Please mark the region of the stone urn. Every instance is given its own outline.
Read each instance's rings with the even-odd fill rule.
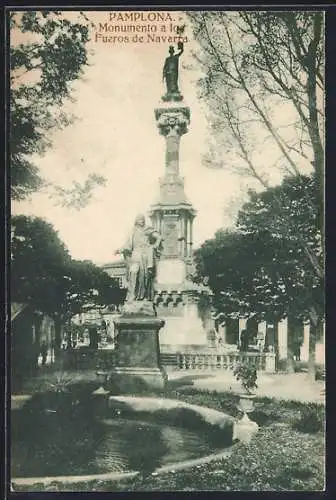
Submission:
[[[256,394],[242,393],[238,396],[240,397],[238,405],[238,409],[244,413],[245,414],[251,413],[254,409],[254,405],[255,395]]]
[[[257,383],[257,371],[255,366],[251,364],[244,362],[246,363],[239,363],[234,369],[234,375],[237,381],[240,381],[243,392],[239,394],[240,398],[238,408],[241,411],[245,414],[252,412],[254,408],[254,403],[255,395],[252,391],[258,388]]]
[[[249,443],[258,430],[259,427],[257,423],[253,421],[252,422],[245,411],[243,416],[240,420],[236,420],[234,424],[233,435],[233,441],[237,440],[247,444]]]
[[[258,387],[256,383],[257,379],[257,371],[255,366],[247,363],[239,363],[234,370],[234,375],[241,385],[244,392],[239,394],[240,399],[237,407],[243,414],[242,419],[235,423],[235,427],[234,434],[237,439],[249,444],[252,437],[258,430],[258,424],[250,420],[248,416],[254,409],[254,403],[255,395],[252,391]]]
[[[235,422],[234,429],[234,438],[238,440],[248,444],[251,440],[253,436],[258,430],[259,427],[257,423],[251,420],[248,415],[250,413],[254,410],[254,403],[255,395],[249,392],[245,392],[245,393],[238,394],[240,398],[237,406],[238,410],[243,413],[243,417],[239,420]]]
[[[107,381],[108,383],[109,378],[109,374],[107,371],[103,370],[97,370],[96,373],[97,379],[103,388],[104,386],[105,388]]]

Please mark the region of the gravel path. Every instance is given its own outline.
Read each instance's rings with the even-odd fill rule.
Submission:
[[[271,397],[279,399],[293,400],[303,402],[308,402],[325,403],[325,385],[323,381],[310,382],[306,373],[296,373],[292,374],[259,374],[257,383],[259,387],[255,392],[258,397]],[[169,379],[178,385],[179,379],[184,384],[202,390],[215,390],[219,392],[231,391],[235,393],[241,392],[241,386],[235,379],[231,372],[213,372],[191,371],[185,372],[172,372],[168,374]]]

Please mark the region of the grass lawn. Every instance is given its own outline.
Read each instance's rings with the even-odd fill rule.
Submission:
[[[316,404],[306,404],[293,401],[280,401],[268,398],[256,398],[255,412],[251,413],[251,419],[256,421],[260,427],[258,432],[249,444],[238,443],[233,448],[231,457],[186,470],[134,478],[120,482],[97,481],[67,485],[53,482],[47,486],[35,485],[28,490],[33,491],[183,491],[218,490],[225,491],[320,491],[324,489],[324,473],[325,454],[324,431],[324,406]],[[200,392],[191,387],[180,387],[173,384],[166,390],[150,392],[138,386],[135,391],[133,387],[123,388],[123,394],[156,396],[179,399],[189,403],[202,405],[225,412],[235,417],[241,417],[236,406],[239,398],[232,393]],[[21,491],[18,486],[15,491]],[[27,491],[27,487],[21,489]]]

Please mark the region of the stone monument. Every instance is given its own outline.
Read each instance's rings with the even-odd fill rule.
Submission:
[[[139,215],[136,219],[133,229],[123,248],[116,252],[123,255],[126,263],[128,288],[126,300],[121,316],[114,320],[116,332],[116,367],[113,373],[141,378],[149,386],[161,388],[165,386],[167,377],[160,364],[159,331],[164,324],[164,320],[158,318],[153,301],[154,297],[154,286],[158,262],[162,248],[162,239],[159,232],[145,225],[145,216]]]
[[[165,167],[164,174],[160,181],[160,193],[157,201],[150,208],[151,227],[147,226],[143,214],[137,217],[133,228],[124,246],[117,253],[123,256],[128,292],[121,316],[114,320],[116,336],[116,364],[115,373],[140,377],[152,386],[163,387],[167,379],[166,375],[160,364],[160,353],[195,352],[200,345],[202,349],[208,347],[208,336],[213,326],[209,290],[205,287],[197,285],[192,281],[193,267],[193,223],[196,213],[184,190],[184,180],[179,173],[179,154],[181,137],[188,132],[190,120],[190,109],[185,103],[178,84],[178,68],[179,58],[183,52],[183,43],[179,42],[176,55],[173,47],[168,48],[170,56],[166,58],[163,68],[163,78],[166,83],[166,92],[162,97],[160,103],[155,109],[155,118],[160,135],[164,137],[166,144]]]
[[[160,260],[158,264],[156,280],[156,291],[154,301],[159,315],[165,319],[165,327],[160,335],[161,350],[168,352],[176,352],[183,348],[185,352],[186,346],[199,345],[208,346],[208,334],[212,327],[211,307],[208,290],[204,287],[197,286],[191,279],[193,271],[193,223],[196,213],[192,205],[186,196],[184,189],[184,179],[180,176],[179,157],[181,137],[188,132],[188,127],[190,123],[190,109],[185,103],[178,84],[178,64],[179,58],[183,52],[183,43],[179,42],[177,55],[173,47],[169,48],[170,56],[165,60],[163,74],[166,81],[167,91],[155,111],[155,118],[159,133],[165,139],[166,147],[164,176],[160,180],[160,192],[158,200],[150,207],[150,215],[153,226],[162,235],[163,247]],[[201,302],[206,306],[201,308]]]

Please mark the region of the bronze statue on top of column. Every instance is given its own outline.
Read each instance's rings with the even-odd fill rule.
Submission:
[[[182,101],[183,97],[180,92],[178,86],[179,62],[179,58],[184,51],[183,42],[178,42],[178,51],[176,54],[173,46],[169,46],[169,55],[166,59],[163,68],[163,80],[165,80],[167,92],[162,98],[165,101]]]

